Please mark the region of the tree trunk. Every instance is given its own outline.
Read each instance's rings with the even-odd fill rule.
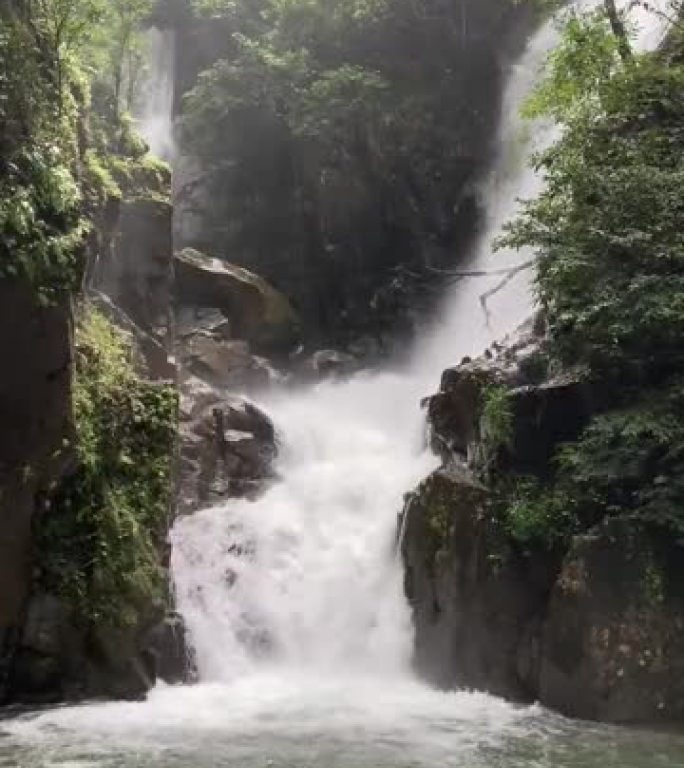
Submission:
[[[631,61],[632,57],[632,51],[623,22],[616,7],[615,0],[604,0],[604,4],[607,16],[609,20],[613,33],[617,40],[619,53],[623,61]]]

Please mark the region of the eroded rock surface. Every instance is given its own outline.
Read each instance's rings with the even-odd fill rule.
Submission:
[[[684,575],[680,544],[647,537],[629,517],[610,518],[565,542],[530,548],[510,534],[496,495],[505,483],[524,479],[543,484],[554,472],[554,456],[563,442],[575,440],[594,414],[610,406],[610,395],[577,371],[549,370],[542,332],[530,322],[502,346],[496,345],[478,360],[466,360],[443,374],[440,392],[426,401],[434,448],[444,464],[410,495],[404,512],[401,548],[406,571],[406,588],[416,628],[415,666],[423,677],[442,687],[473,687],[521,701],[539,701],[570,716],[614,722],[680,721],[684,716],[684,643]],[[505,388],[510,434],[496,440],[486,419],[486,401],[493,388]]]
[[[189,379],[184,383],[181,410],[181,446],[179,511],[185,513],[224,499],[254,495],[260,492],[266,482],[274,476],[272,464],[277,454],[277,444],[275,428],[269,417],[246,399],[228,395],[215,389],[198,379]]]
[[[289,350],[297,340],[299,330],[297,317],[286,297],[277,291],[262,278],[248,270],[206,255],[187,247],[175,255],[176,298],[179,308],[205,307],[218,309],[229,323],[232,338],[248,342],[258,352],[284,352]]]

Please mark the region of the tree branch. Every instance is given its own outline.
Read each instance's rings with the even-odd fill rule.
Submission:
[[[427,267],[428,271],[444,276],[456,279],[479,277],[485,277],[501,275],[507,275],[513,273],[514,276],[525,269],[532,267],[536,264],[536,260],[532,259],[515,266],[493,270],[483,270],[463,271],[443,270],[432,267]]]
[[[536,264],[535,260],[531,260],[510,269],[505,273],[505,277],[492,288],[488,290],[479,297],[480,304],[484,313],[487,327],[491,325],[491,315],[487,303],[489,299],[508,285],[518,274],[527,269],[532,267]]]
[[[617,9],[615,0],[604,0],[604,4],[607,16],[612,30],[618,45],[618,51],[623,61],[628,62],[632,60],[633,56],[624,24]]]
[[[508,285],[517,275],[526,270],[534,267],[537,264],[534,258],[517,265],[510,267],[492,270],[474,270],[458,271],[442,270],[431,267],[426,267],[430,272],[446,276],[455,280],[469,278],[499,276],[504,276],[496,285],[485,292],[479,297],[479,301],[485,316],[487,326],[490,327],[491,315],[487,303],[489,299]]]

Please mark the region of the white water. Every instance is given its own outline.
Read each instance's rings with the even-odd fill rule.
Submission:
[[[175,47],[175,31],[168,29],[161,30],[151,26],[145,33],[145,45],[147,64],[146,71],[136,115],[138,129],[148,144],[152,153],[166,161],[172,161],[175,151],[173,118],[174,96]]]
[[[502,277],[467,280],[455,290],[435,327],[417,347],[408,366],[396,372],[367,375],[269,399],[261,405],[274,417],[284,443],[277,469],[282,479],[257,502],[231,501],[180,520],[174,528],[172,565],[179,609],[187,620],[202,680],[230,682],[268,667],[290,674],[295,670],[321,674],[371,675],[393,678],[410,675],[412,632],[408,608],[402,595],[400,566],[393,552],[397,517],[404,495],[437,464],[425,449],[420,398],[436,390],[442,370],[465,355],[477,354],[532,315],[529,271],[523,273],[490,299],[486,318],[479,297]],[[525,125],[519,116],[521,104],[533,87],[546,55],[557,39],[557,27],[550,21],[535,35],[510,76],[503,103],[498,157],[482,191],[488,216],[486,231],[468,266],[474,270],[490,270],[522,263],[531,255],[519,252],[492,253],[492,241],[515,213],[518,199],[536,196],[543,182],[529,165],[530,152],[546,146],[556,134],[552,125]],[[651,14],[642,14],[642,43],[650,42],[661,26]]]
[[[202,680],[227,682],[258,672],[265,663],[291,675],[293,669],[327,675],[333,673],[391,678],[410,675],[412,632],[409,611],[402,595],[400,566],[393,552],[397,517],[404,495],[438,463],[424,448],[424,416],[419,407],[420,398],[436,390],[442,370],[465,355],[478,353],[529,316],[533,308],[527,280],[523,274],[490,301],[491,323],[488,327],[478,297],[501,277],[465,282],[450,298],[447,309],[425,341],[418,345],[408,366],[395,372],[359,376],[349,381],[319,384],[315,389],[273,397],[261,405],[274,417],[284,443],[277,469],[283,479],[256,502],[232,501],[180,520],[174,527],[172,565],[179,609],[188,622]],[[499,268],[524,261],[524,253],[492,254],[491,241],[516,208],[516,198],[534,196],[541,184],[526,162],[531,148],[549,140],[550,129],[537,125],[533,137],[520,121],[519,110],[557,33],[550,23],[535,36],[512,74],[505,96],[499,157],[483,189],[488,213],[487,232],[472,259],[473,270]]]
[[[232,502],[178,521],[173,533],[173,568],[180,606],[190,626],[203,684],[179,689],[158,686],[146,703],[113,703],[61,709],[0,724],[8,738],[0,740],[0,766],[27,768],[215,768],[222,766],[257,768],[530,768],[675,768],[684,764],[684,740],[570,723],[535,708],[518,708],[483,694],[435,692],[412,679],[409,666],[412,640],[409,613],[402,594],[400,567],[393,553],[396,518],[404,494],[437,463],[423,448],[423,417],[417,402],[436,388],[442,368],[478,351],[525,320],[532,308],[527,277],[522,274],[490,302],[491,326],[486,325],[478,297],[499,278],[465,281],[454,290],[441,317],[405,369],[275,397],[265,404],[286,439],[279,465],[283,480],[256,503]],[[491,240],[514,211],[516,198],[535,195],[541,183],[525,165],[532,146],[545,144],[554,134],[548,126],[523,127],[517,111],[556,35],[550,24],[537,34],[511,76],[504,103],[499,157],[483,188],[489,214],[488,227],[470,262],[474,270],[524,262],[525,254],[491,254]],[[641,40],[650,45],[659,33],[650,16]],[[238,555],[231,547],[237,543],[247,550]]]

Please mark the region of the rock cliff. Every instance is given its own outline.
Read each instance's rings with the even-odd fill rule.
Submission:
[[[416,631],[415,664],[419,674],[438,686],[476,688],[521,701],[537,701],[571,716],[614,722],[674,721],[684,717],[684,689],[681,676],[683,609],[680,544],[637,520],[605,510],[600,516],[573,507],[573,500],[550,494],[535,496],[529,488],[553,487],[558,451],[578,438],[593,415],[610,408],[610,394],[577,371],[549,370],[543,334],[531,324],[478,360],[468,360],[444,373],[440,392],[426,401],[434,448],[441,454],[444,464],[409,496],[404,513],[402,544],[406,593],[411,604]]]

